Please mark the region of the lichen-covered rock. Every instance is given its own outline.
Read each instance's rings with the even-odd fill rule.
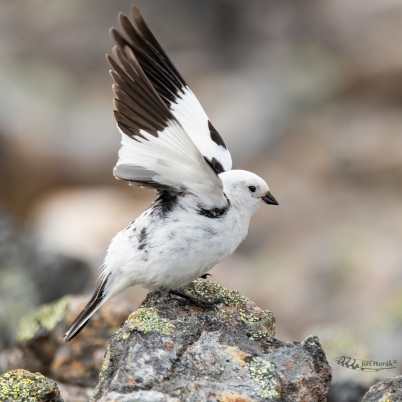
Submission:
[[[39,373],[33,373],[20,369],[18,370],[10,371],[0,376],[0,401],[5,402],[11,402],[15,401],[20,402],[63,402],[56,383]]]
[[[397,376],[393,377],[390,377],[387,379],[372,386],[363,398],[362,402],[402,402],[402,376]]]
[[[45,247],[34,234],[24,231],[5,211],[0,208],[0,306],[0,350],[11,346],[16,338],[15,329],[20,318],[33,310],[40,304],[54,301],[67,294],[81,292],[86,286],[91,276],[91,271],[88,265],[82,262],[56,253]]]
[[[273,338],[275,334],[275,320],[271,312],[263,311],[236,291],[229,291],[214,283],[197,280],[186,286],[183,291],[198,298],[210,300],[225,297],[225,302],[210,309],[203,309],[188,303],[181,298],[157,293],[150,293],[139,309],[130,315],[126,322],[112,337],[103,364],[99,383],[92,400],[101,402],[122,401],[215,401],[226,402],[267,401],[312,402],[325,401],[331,379],[331,369],[316,337],[308,337],[304,342],[284,343]]]
[[[67,296],[57,301],[49,304],[43,305],[20,321],[20,327],[18,333],[18,345],[13,348],[0,353],[0,370],[4,371],[21,368],[31,371],[38,371],[60,382],[79,385],[86,387],[94,387],[98,381],[99,374],[102,364],[104,354],[111,336],[125,320],[134,307],[122,298],[118,298],[114,303],[105,304],[92,318],[77,338],[68,343],[64,342],[63,335],[71,323],[86,304],[90,296]]]
[[[22,318],[20,322],[17,337],[18,341],[23,342],[31,339],[49,335],[54,328],[63,320],[66,314],[66,308],[70,298],[66,296],[55,302],[42,305],[32,313]]]

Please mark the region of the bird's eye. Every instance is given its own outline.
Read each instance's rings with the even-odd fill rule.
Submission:
[[[256,191],[256,187],[254,186],[250,186],[248,187],[251,192],[255,192]]]

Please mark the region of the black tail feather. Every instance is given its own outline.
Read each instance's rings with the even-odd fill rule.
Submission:
[[[109,278],[110,272],[107,277],[103,280],[94,293],[91,299],[74,321],[71,325],[69,329],[64,336],[64,341],[67,342],[69,341],[79,334],[79,333],[84,327],[90,318],[100,306],[103,302],[105,298],[105,288]]]

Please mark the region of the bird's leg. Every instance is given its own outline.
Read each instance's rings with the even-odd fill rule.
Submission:
[[[179,296],[196,305],[205,309],[209,309],[215,306],[216,305],[221,303],[225,301],[225,298],[218,298],[212,301],[202,300],[183,292],[176,290],[172,290],[168,292],[174,295]]]

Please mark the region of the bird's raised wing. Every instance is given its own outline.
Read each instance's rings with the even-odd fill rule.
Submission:
[[[232,166],[231,156],[222,138],[213,126],[198,100],[172,63],[148,27],[137,8],[133,5],[132,13],[135,24],[133,25],[125,15],[119,14],[119,20],[124,32],[124,36],[115,29],[111,29],[111,35],[121,49],[130,48],[146,76],[164,103],[192,140],[200,151],[202,155],[206,157],[211,165],[217,173],[230,170]]]
[[[223,193],[223,187],[216,168],[216,164],[196,146],[177,118],[168,107],[151,83],[133,52],[132,47],[120,41],[113,51],[118,62],[108,55],[109,62],[114,69],[111,74],[115,83],[113,88],[117,97],[114,101],[117,125],[122,134],[122,146],[119,152],[119,159],[114,171],[116,177],[137,185],[180,193],[192,193],[201,198],[212,207],[224,207],[228,203]]]

